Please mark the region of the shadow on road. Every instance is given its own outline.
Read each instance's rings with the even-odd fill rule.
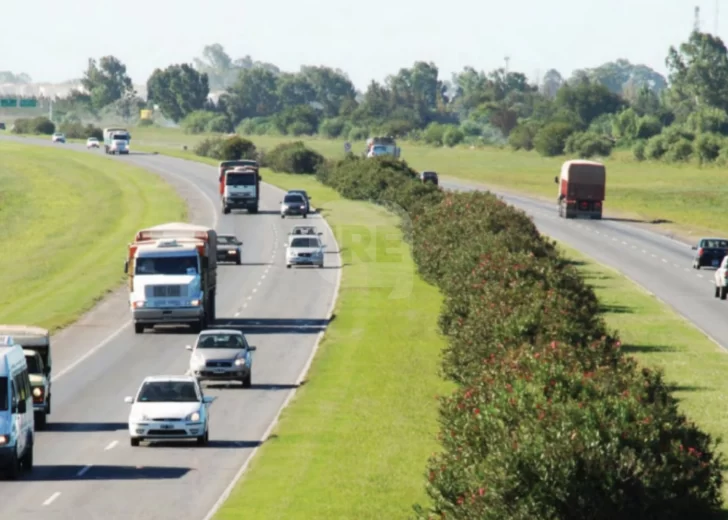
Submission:
[[[224,328],[240,329],[244,334],[317,334],[325,330],[331,322],[336,318],[334,314],[330,320],[326,319],[264,319],[218,318],[218,321],[225,323]]]
[[[78,422],[53,422],[49,420],[44,431],[51,432],[109,432],[127,430],[129,424],[112,422],[104,423],[92,422],[88,423]]]
[[[251,449],[259,446],[263,443],[259,441],[240,441],[218,440],[210,439],[207,445],[203,446],[198,446],[187,441],[183,441],[181,440],[177,442],[165,441],[153,441],[148,444],[142,444],[141,448],[155,449],[174,448],[186,448],[195,450],[202,449]]]
[[[275,391],[290,390],[303,386],[304,382],[300,385],[292,384],[272,384],[254,383],[249,387],[244,390],[256,390]],[[208,383],[210,382],[204,384],[204,389],[219,390],[239,390],[243,389],[242,384],[234,382],[222,382]]]
[[[192,468],[182,467],[140,466],[94,465],[86,469],[85,465],[35,465],[32,472],[23,474],[21,481],[51,481],[82,480],[163,480],[180,479],[190,472]]]
[[[664,224],[672,224],[673,222],[669,220],[663,219],[644,220],[644,219],[618,218],[614,217],[603,217],[602,220],[605,221],[621,222],[626,223],[632,223],[651,224],[655,225]]]

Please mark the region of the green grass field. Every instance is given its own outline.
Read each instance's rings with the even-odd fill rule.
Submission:
[[[347,255],[354,247],[344,230],[349,226],[386,227],[399,236],[394,216],[373,205],[343,200],[336,193],[306,177],[263,171],[265,181],[285,189],[307,189],[335,230],[346,265],[335,320],[331,325],[309,373],[308,380],[284,412],[272,438],[266,442],[216,519],[259,518],[323,518],[350,519],[406,518],[413,502],[424,500],[424,469],[428,455],[436,450],[437,412],[434,396],[451,388],[437,376],[442,339],[435,330],[441,300],[438,292],[417,278],[406,245],[401,246],[402,262],[375,262],[374,244],[369,254]],[[563,248],[599,294],[609,324],[620,331],[626,349],[647,365],[663,367],[687,414],[715,436],[728,432],[728,415],[722,412],[721,401],[728,391],[728,357],[708,339],[664,305],[613,270],[594,263],[574,250]],[[409,283],[402,280],[412,280],[412,290],[406,298],[390,299],[394,286],[399,294]]]
[[[170,187],[155,175],[110,159],[76,152],[0,141],[2,164],[0,171],[0,239],[4,245],[0,261],[0,285],[3,289],[0,299],[0,322],[34,324],[55,330],[72,322],[110,290],[118,286],[124,277],[122,266],[127,244],[137,230],[148,225],[183,218],[185,214],[184,203]]]
[[[701,168],[693,164],[681,166],[647,162],[639,163],[632,160],[630,151],[618,151],[606,161],[608,172],[607,199],[605,205],[607,215],[644,221],[663,220],[669,223],[649,225],[695,239],[698,235],[720,233],[728,236],[728,223],[722,218],[722,210],[728,202],[728,188],[722,170],[716,167]],[[429,147],[402,142],[402,157],[415,169],[431,169],[439,172],[441,176],[459,179],[521,193],[555,202],[557,188],[552,179],[559,173],[564,157],[547,159],[533,152],[513,152],[508,149],[489,148],[473,149],[462,147],[450,149]],[[191,155],[182,151],[182,146],[187,145],[189,149],[204,136],[187,135],[177,129],[139,128],[133,130],[133,144],[165,153],[175,149],[180,156]],[[343,156],[343,142],[312,138],[304,138],[306,143],[328,157]],[[248,136],[259,147],[269,149],[277,144],[295,139],[290,137]],[[354,152],[364,150],[364,142],[352,143]]]

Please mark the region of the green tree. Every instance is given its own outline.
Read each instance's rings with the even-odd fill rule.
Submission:
[[[235,126],[244,119],[258,117],[264,117],[276,114],[280,108],[280,99],[278,93],[279,78],[275,73],[260,67],[243,70],[235,83],[222,98],[222,103],[231,120]]]
[[[163,70],[157,68],[147,81],[148,99],[158,105],[165,116],[175,122],[179,122],[192,112],[203,109],[206,105],[209,93],[208,74],[199,72],[186,63],[179,65],[172,65]]]
[[[307,84],[311,86],[314,92],[316,101],[321,104],[322,109],[326,117],[335,117],[341,114],[347,104],[356,104],[356,90],[353,84],[346,74],[340,70],[327,67],[321,67],[305,66],[301,68],[299,75]]]
[[[558,91],[555,102],[558,107],[564,108],[578,115],[583,125],[588,126],[596,117],[606,113],[616,113],[627,104],[618,95],[612,92],[605,86],[600,83],[593,82],[588,79],[579,80],[576,84],[566,84]]]
[[[98,63],[93,58],[89,59],[87,68],[81,80],[82,85],[90,95],[92,106],[96,109],[100,109],[122,98],[130,93],[134,93],[132,82],[127,73],[126,66],[117,58],[113,56],[105,56],[100,59]]]

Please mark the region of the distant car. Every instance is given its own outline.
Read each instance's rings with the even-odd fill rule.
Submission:
[[[206,445],[209,439],[209,406],[215,398],[205,396],[197,380],[192,376],[151,376],[144,379],[135,397],[126,397],[125,402],[131,404],[128,424],[131,446],[136,447],[143,441],[158,440],[165,441],[182,439],[186,440],[195,439],[198,445]]]
[[[326,246],[322,244],[319,235],[291,235],[286,250],[286,267],[290,268],[294,265],[306,265],[317,266],[320,268],[324,268],[324,250]]]
[[[6,124],[4,122],[0,122],[0,130],[6,130]]]
[[[438,175],[436,172],[432,171],[423,171],[420,175],[420,180],[424,183],[430,182],[436,185],[440,184],[439,183]]]
[[[299,215],[306,219],[308,213],[306,201],[302,195],[298,194],[286,194],[281,202],[281,218],[285,218],[286,216]]]
[[[66,142],[66,138],[64,134],[60,133],[54,133],[52,136],[52,142],[56,143],[56,142],[60,143],[64,143]]]
[[[311,209],[310,204],[311,197],[309,196],[305,190],[290,190],[286,193],[289,194],[296,194],[301,195],[304,199],[306,203],[306,209],[307,213],[311,213]]]
[[[194,346],[187,345],[187,349],[192,351],[188,373],[193,376],[199,381],[222,380],[228,381],[233,380],[239,380],[246,389],[252,385],[252,352],[256,350],[256,346],[250,346],[241,331],[232,329],[211,329],[200,332]]]
[[[701,238],[697,246],[691,248],[696,251],[692,267],[696,269],[707,266],[718,268],[724,258],[728,253],[728,239],[720,238]]]
[[[720,265],[716,270],[714,274],[715,293],[714,296],[723,300],[726,300],[728,296],[728,256],[725,256]]]
[[[100,143],[98,139],[93,137],[89,138],[88,138],[86,143],[87,149],[96,148],[100,148]]]
[[[289,236],[298,235],[317,235],[321,237],[322,233],[318,232],[316,226],[294,226],[292,230],[288,234]]]
[[[218,235],[217,242],[217,260],[220,262],[234,262],[238,265],[241,265],[242,261],[242,255],[241,246],[243,245],[242,241],[238,240],[236,236],[232,235]]]

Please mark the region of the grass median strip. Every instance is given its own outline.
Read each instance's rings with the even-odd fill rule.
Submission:
[[[0,239],[4,245],[0,263],[0,281],[4,291],[0,299],[0,322],[36,324],[53,330],[71,323],[123,280],[122,265],[127,242],[137,230],[148,225],[184,218],[185,205],[171,187],[159,178],[138,168],[105,158],[71,151],[0,141],[2,164],[0,171]]]

